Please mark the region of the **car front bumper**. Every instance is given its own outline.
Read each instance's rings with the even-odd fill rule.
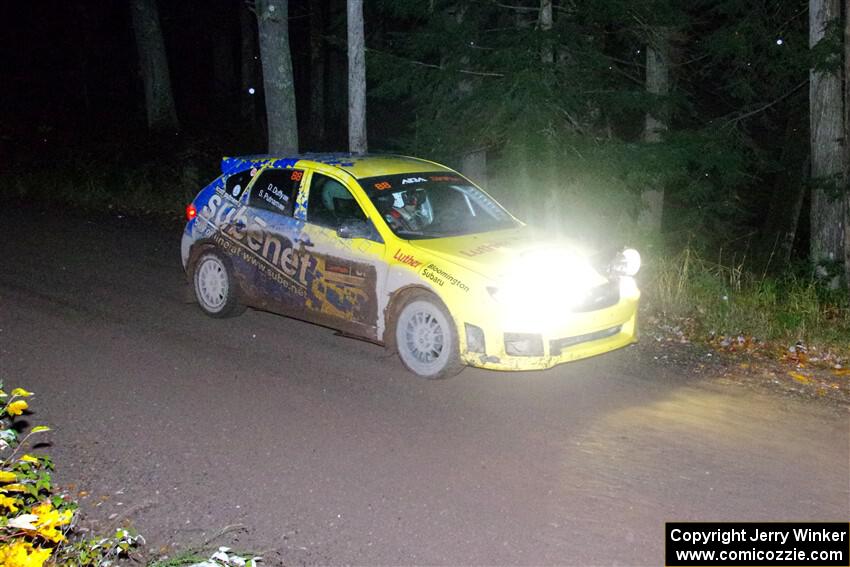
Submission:
[[[527,332],[517,333],[499,324],[476,326],[470,332],[470,325],[461,325],[459,331],[462,337],[461,357],[467,365],[488,369],[513,371],[546,369],[564,363],[603,354],[636,343],[638,335],[637,318],[638,297],[630,297],[608,308],[593,312],[580,314],[542,332]],[[483,341],[473,340],[477,336],[483,335]]]

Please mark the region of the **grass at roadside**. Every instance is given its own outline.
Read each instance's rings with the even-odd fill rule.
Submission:
[[[804,268],[774,275],[749,271],[743,263],[725,263],[710,261],[689,247],[675,255],[649,257],[641,275],[647,312],[664,326],[681,328],[694,340],[719,342],[733,340],[772,342],[787,346],[801,345],[816,345],[822,351],[831,351],[839,357],[846,357],[850,350],[850,303],[845,289],[832,290]]]

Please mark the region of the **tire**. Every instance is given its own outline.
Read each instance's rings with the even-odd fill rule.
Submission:
[[[401,309],[395,319],[394,331],[395,347],[402,362],[408,370],[421,377],[429,379],[442,379],[451,377],[459,373],[463,368],[459,355],[459,342],[456,327],[451,316],[439,300],[429,293],[422,292],[411,296]]]
[[[196,300],[202,311],[211,317],[220,318],[231,317],[240,313],[245,309],[238,303],[237,292],[237,286],[230,263],[221,253],[215,250],[210,250],[202,253],[195,264],[193,272],[193,288]]]

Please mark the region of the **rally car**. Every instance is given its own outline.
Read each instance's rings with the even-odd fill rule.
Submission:
[[[407,369],[422,377],[439,378],[456,375],[465,365],[502,370],[541,369],[620,348],[636,341],[636,314],[640,294],[634,278],[641,262],[637,251],[627,248],[606,257],[565,240],[542,242],[533,238],[530,230],[479,187],[454,170],[433,162],[409,157],[377,155],[358,156],[321,154],[289,157],[259,156],[223,158],[220,176],[202,190],[186,210],[187,222],[182,239],[182,262],[200,308],[211,317],[232,316],[248,306],[318,323],[383,345],[398,353]]]

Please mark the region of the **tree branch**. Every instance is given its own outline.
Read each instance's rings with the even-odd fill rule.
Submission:
[[[443,71],[447,70],[444,66],[406,58],[395,54],[367,47],[366,52],[372,52],[381,54],[401,60],[411,64],[423,67],[435,69]],[[496,72],[480,71],[465,69],[458,69],[457,73],[475,76],[492,77],[505,77],[505,73]]]
[[[776,99],[757,108],[727,120],[721,127],[725,127],[733,125],[756,114],[763,112],[774,106],[790,96],[810,82],[806,79],[784,94]]]

